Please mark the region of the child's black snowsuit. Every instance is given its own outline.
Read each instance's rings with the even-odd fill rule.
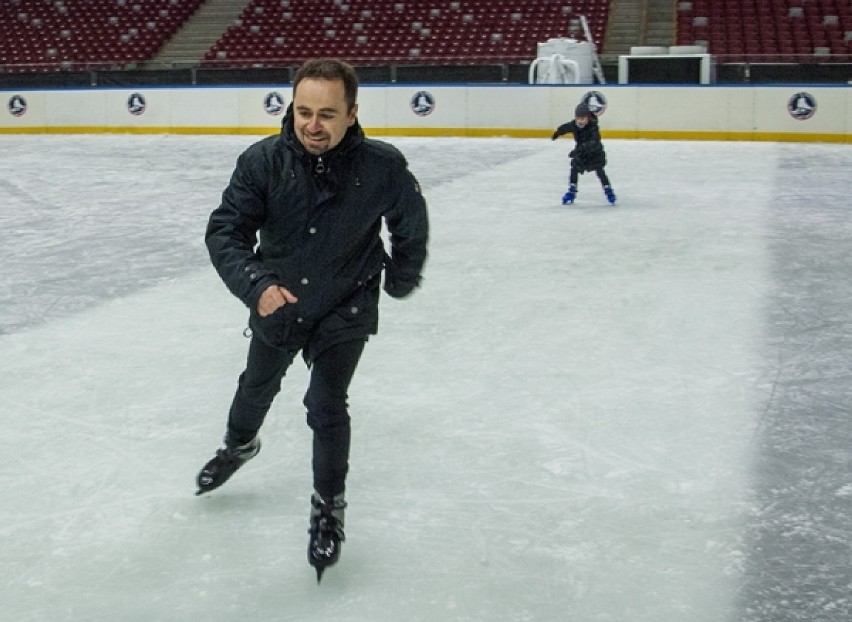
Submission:
[[[578,127],[574,119],[559,126],[552,135],[552,141],[567,133],[572,133],[576,142],[576,148],[570,152],[571,161],[570,184],[577,184],[578,175],[590,171],[595,171],[603,186],[609,186],[610,182],[604,170],[606,163],[606,155],[601,141],[597,118],[594,114],[590,112],[588,121],[584,127]]]

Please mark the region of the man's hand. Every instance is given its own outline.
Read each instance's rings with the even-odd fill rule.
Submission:
[[[281,286],[275,285],[271,285],[262,293],[258,301],[257,308],[258,313],[262,318],[270,315],[280,308],[289,303],[294,303],[299,300],[288,290]]]

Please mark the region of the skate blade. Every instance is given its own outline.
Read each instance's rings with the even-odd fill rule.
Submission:
[[[319,585],[321,582],[322,577],[325,570],[325,568],[323,567],[316,566],[315,568],[317,576],[317,584]]]

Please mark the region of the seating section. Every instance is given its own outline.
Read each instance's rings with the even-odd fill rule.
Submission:
[[[600,49],[604,37],[610,0],[316,0],[309,2],[294,0],[252,0],[235,23],[205,55],[205,65],[252,66],[283,63],[298,63],[309,57],[332,56],[363,64],[414,62],[468,63],[528,61],[535,58],[538,43],[553,37],[571,36],[585,41],[579,15],[586,16],[593,39]]]
[[[92,68],[124,68],[131,64],[149,60],[157,51],[182,25],[204,0],[3,0],[0,4],[0,69],[10,72],[73,70]]]
[[[681,45],[706,44],[709,52],[716,55],[721,62],[851,62],[850,45],[852,41],[852,10],[850,0],[692,0],[678,2],[677,23],[677,43]]]
[[[555,36],[587,39],[580,18],[586,18],[592,39],[602,51],[609,12],[609,0],[247,0],[243,12],[203,57],[204,66],[260,66],[298,63],[315,56],[336,56],[358,64],[417,63],[479,64],[528,61],[536,57],[537,44]],[[3,0],[0,4],[0,72],[127,68],[151,59],[205,0]],[[852,62],[852,2],[848,0],[678,0],[677,5],[677,45],[705,44],[720,62]]]

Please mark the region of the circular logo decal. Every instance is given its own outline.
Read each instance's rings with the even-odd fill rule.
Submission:
[[[26,113],[27,107],[26,100],[21,96],[16,94],[11,97],[8,103],[8,109],[11,115],[17,117],[21,117]]]
[[[137,92],[133,92],[129,97],[127,101],[127,108],[130,113],[137,116],[143,114],[146,108],[146,102],[144,96]]]
[[[806,92],[800,92],[795,94],[788,100],[787,107],[788,111],[792,117],[798,120],[806,120],[810,118],[815,114],[817,107],[816,100],[814,96]]]
[[[410,105],[413,112],[419,116],[427,116],[433,112],[435,107],[435,99],[433,95],[426,91],[419,91],[410,99]]]
[[[597,91],[590,91],[584,95],[581,101],[586,104],[591,112],[597,116],[601,116],[605,113],[607,106],[607,101],[604,95]]]
[[[274,116],[280,115],[285,109],[284,99],[279,92],[269,92],[264,99],[264,108],[267,114]]]

